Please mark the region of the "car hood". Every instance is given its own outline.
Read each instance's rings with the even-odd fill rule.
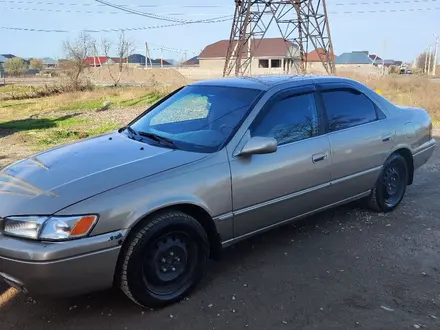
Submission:
[[[108,134],[55,148],[32,156],[3,168],[0,172],[0,217],[15,215],[50,215],[70,205],[118,186],[190,163],[203,158],[205,154],[187,152],[154,146],[133,140],[117,132]]]

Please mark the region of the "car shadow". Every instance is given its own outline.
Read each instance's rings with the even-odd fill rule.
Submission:
[[[45,129],[56,127],[58,123],[59,123],[77,116],[81,113],[74,113],[53,119],[49,118],[28,118],[19,120],[15,120],[4,122],[0,122],[0,138],[2,138],[15,133],[20,132],[32,130]]]

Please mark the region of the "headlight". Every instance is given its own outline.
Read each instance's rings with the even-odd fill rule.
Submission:
[[[60,241],[84,237],[90,233],[97,221],[98,217],[95,215],[83,215],[81,216],[55,217],[33,216],[25,216],[9,217],[4,219],[3,234],[8,235],[38,240]]]

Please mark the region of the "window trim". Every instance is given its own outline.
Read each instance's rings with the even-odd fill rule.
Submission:
[[[308,94],[312,94],[315,103],[315,107],[318,120],[318,129],[317,134],[307,138],[300,140],[290,142],[283,144],[277,146],[282,147],[292,144],[318,137],[325,134],[325,124],[322,109],[317,98],[316,87],[313,85],[304,85],[306,86],[292,87],[285,89],[281,90],[270,97],[249,125],[246,131],[250,133],[252,128],[260,118],[265,116],[268,111],[278,102],[284,99],[303,95]]]
[[[325,131],[328,134],[346,130],[361,126],[371,124],[383,120],[387,118],[383,111],[380,108],[378,104],[362,91],[353,86],[347,84],[341,83],[330,83],[326,84],[318,84],[316,93],[319,100],[319,104],[323,111]],[[375,112],[376,116],[375,120],[364,123],[359,124],[345,128],[333,131],[329,129],[329,124],[328,113],[327,109],[325,105],[324,99],[322,94],[326,92],[332,92],[335,91],[344,91],[353,92],[357,94],[360,94],[367,98],[373,105]]]

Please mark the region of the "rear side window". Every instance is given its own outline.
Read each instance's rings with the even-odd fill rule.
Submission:
[[[322,92],[322,95],[327,113],[329,128],[330,131],[336,131],[368,123],[377,120],[376,106],[370,99],[363,94],[348,90],[335,90],[331,91],[326,91]]]

